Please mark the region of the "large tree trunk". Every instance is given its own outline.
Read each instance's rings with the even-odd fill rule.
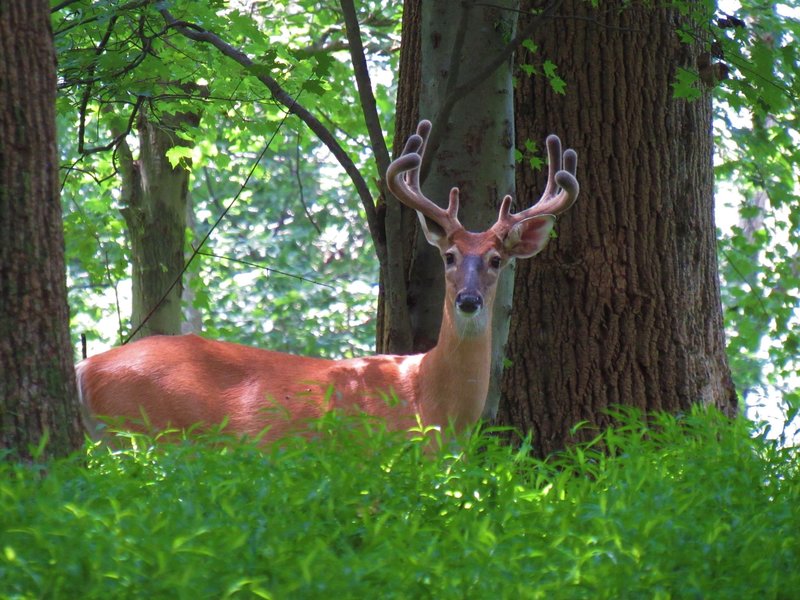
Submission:
[[[63,233],[59,189],[55,118],[56,77],[49,8],[47,0],[15,0],[2,3],[0,10],[0,448],[16,450],[19,457],[28,458],[45,436],[50,436],[44,456],[63,455],[78,448],[83,441],[74,376],[72,351],[69,336],[65,276]]]
[[[198,124],[199,117],[189,114],[165,115],[158,119],[144,111],[139,116],[137,127],[140,148],[138,160],[134,160],[124,141],[119,150],[124,206],[122,212],[126,222],[131,246],[133,302],[132,315],[132,327],[136,338],[157,334],[175,335],[181,333],[182,314],[181,309],[182,284],[180,277],[184,264],[185,234],[187,226],[187,214],[189,171],[183,166],[172,167],[167,157],[167,151],[174,147],[188,144],[177,136],[176,131],[183,123]]]
[[[570,428],[582,420],[601,426],[609,421],[602,411],[617,403],[649,410],[683,411],[695,403],[713,405],[732,415],[738,407],[725,354],[716,257],[713,206],[711,103],[706,89],[696,102],[672,97],[677,67],[695,69],[702,45],[680,43],[677,28],[690,25],[674,11],[641,7],[627,8],[625,2],[608,2],[593,10],[589,3],[567,0],[560,6],[560,17],[536,38],[539,54],[520,53],[518,61],[530,64],[552,59],[568,86],[565,95],[555,94],[544,77],[525,78],[517,88],[517,147],[528,139],[539,143],[552,131],[578,151],[581,198],[557,226],[558,238],[536,259],[518,264],[509,351],[512,363],[505,373],[499,423],[533,431],[535,450],[544,455],[570,442]],[[542,192],[546,173],[519,169],[517,183],[518,195],[530,202]]]
[[[500,54],[515,31],[517,0],[505,0],[489,5],[472,1],[459,3],[434,0],[420,3],[405,2],[400,86],[398,93],[398,124],[395,155],[414,129],[417,115],[435,123],[425,158],[432,160],[423,174],[422,186],[427,196],[446,206],[450,188],[457,185],[461,191],[460,221],[469,229],[483,231],[495,222],[502,196],[514,193],[513,103],[510,59],[496,69],[489,68],[491,60]],[[395,336],[402,344],[382,346],[381,350],[399,352],[425,352],[436,344],[441,321],[444,293],[442,260],[437,250],[428,245],[409,211],[396,210],[397,217],[387,218],[386,227],[402,231],[396,236],[405,251],[398,258],[407,277],[407,294],[409,337]],[[493,415],[497,405],[504,347],[508,329],[514,268],[507,268],[498,286],[493,324],[493,369],[486,414]],[[398,313],[385,309],[380,315],[389,320]],[[418,106],[411,100],[419,93]],[[381,331],[392,331],[385,325]]]

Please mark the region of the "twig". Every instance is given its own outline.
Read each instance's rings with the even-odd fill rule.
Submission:
[[[199,255],[237,263],[261,269],[269,272],[303,281],[335,290],[335,286],[316,280],[310,278],[287,272],[247,260],[218,255],[213,253],[201,251],[198,249],[196,253]]]
[[[295,148],[295,161],[293,170],[297,181],[300,202],[307,218],[316,231],[318,235],[321,235],[321,229],[314,219],[305,201],[301,172],[300,142],[300,134],[298,131],[297,142]]]
[[[104,152],[118,146],[121,141],[123,141],[132,130],[134,122],[138,114],[140,108],[144,100],[143,96],[138,97],[130,115],[125,130],[114,136],[111,141],[103,145],[89,148],[85,148],[81,147],[81,140],[79,140],[79,153],[83,156],[95,153]]]

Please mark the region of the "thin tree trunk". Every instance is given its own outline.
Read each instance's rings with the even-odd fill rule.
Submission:
[[[518,265],[509,350],[513,363],[506,371],[499,422],[534,434],[535,449],[542,455],[563,447],[571,439],[570,428],[584,420],[603,426],[609,421],[603,411],[616,403],[648,410],[685,411],[694,403],[713,405],[732,415],[738,407],[726,358],[717,269],[713,207],[711,104],[707,90],[694,102],[672,97],[677,67],[694,68],[702,45],[680,43],[677,28],[690,25],[674,11],[609,2],[594,10],[588,3],[566,0],[551,27],[536,38],[539,54],[520,53],[519,62],[536,64],[549,58],[567,82],[566,95],[555,94],[545,77],[526,78],[517,88],[517,146],[529,140],[539,143],[552,131],[579,153],[578,177],[582,191],[577,204],[556,225],[558,237],[538,258]],[[546,173],[519,169],[517,182],[520,198],[535,199],[543,188]]]
[[[173,168],[167,158],[167,150],[187,143],[176,136],[176,129],[184,123],[198,124],[199,116],[185,114],[164,116],[159,120],[142,110],[138,123],[140,152],[138,160],[134,160],[128,147],[123,143],[119,150],[124,206],[122,212],[127,224],[131,246],[133,297],[132,324],[136,338],[157,334],[177,335],[181,332],[182,313],[181,308],[182,282],[178,279],[184,264],[185,235],[187,222],[189,172],[181,165]]]
[[[0,448],[14,450],[20,458],[29,458],[44,438],[50,437],[43,456],[65,455],[79,447],[83,440],[75,383],[66,296],[63,232],[59,190],[55,117],[56,73],[48,2],[44,0],[15,0],[2,3],[0,10]]]
[[[387,265],[381,265],[380,295],[378,301],[376,348],[378,353],[407,354],[413,352],[413,335],[411,330],[407,291],[408,274],[413,254],[414,241],[417,234],[417,219],[415,213],[396,200],[385,189],[377,208],[385,234]],[[402,31],[402,50],[400,55],[398,92],[393,150],[393,157],[398,157],[409,134],[415,130],[419,117],[419,90],[421,79],[421,22],[421,0],[404,0]]]

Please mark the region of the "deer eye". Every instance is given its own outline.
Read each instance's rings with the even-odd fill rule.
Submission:
[[[451,266],[455,264],[455,256],[453,252],[446,252],[444,255],[445,263],[447,266]]]
[[[489,264],[491,268],[495,269],[499,269],[502,263],[502,260],[500,256],[492,256],[489,260]]]

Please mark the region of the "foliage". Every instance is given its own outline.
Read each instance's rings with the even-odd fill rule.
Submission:
[[[0,596],[19,598],[58,597],[359,597],[502,597],[559,598],[780,597],[799,586],[800,464],[797,453],[752,435],[744,419],[731,422],[714,412],[697,411],[683,416],[657,416],[647,426],[634,414],[617,414],[618,424],[592,441],[544,461],[530,458],[525,445],[517,452],[486,431],[427,455],[420,442],[386,432],[374,421],[329,417],[317,423],[315,439],[291,438],[262,452],[250,445],[181,443],[152,446],[141,437],[125,452],[90,446],[85,454],[39,466],[0,464]]]
[[[800,30],[800,12],[793,4],[727,0],[694,3],[677,0],[672,4],[689,17],[692,27],[678,31],[683,42],[701,37],[708,47],[699,64],[677,70],[674,87],[676,97],[697,98],[703,85],[713,88],[715,103],[714,128],[718,215],[738,213],[738,219],[723,218],[719,236],[719,260],[729,359],[735,384],[756,417],[767,416],[777,399],[783,414],[775,419],[783,427],[800,412],[798,320],[800,316],[800,215],[797,207],[800,194],[795,166],[800,161],[798,115],[800,103],[800,55],[796,49]]]
[[[728,73],[715,89],[718,194],[739,213],[739,221],[720,233],[720,264],[730,362],[737,385],[744,395],[763,396],[768,388],[779,390],[790,416],[796,414],[800,404],[798,373],[800,290],[800,217],[796,165],[800,163],[800,56],[796,46],[800,35],[800,14],[788,5],[745,1],[733,12],[719,11],[711,27],[709,51],[713,60]]]
[[[190,267],[187,284],[193,291],[193,315],[209,334],[301,352],[337,356],[360,353],[371,347],[374,334],[369,326],[377,288],[377,269],[358,200],[322,145],[295,118],[289,118],[256,76],[267,73],[325,122],[365,173],[371,160],[336,2],[202,3],[179,1],[167,3],[80,0],[58,4],[53,20],[60,67],[58,115],[64,180],[64,203],[74,329],[98,335],[97,318],[114,311],[120,338],[130,332],[125,309],[118,309],[131,261],[121,220],[115,146],[124,137],[136,148],[135,125],[144,108],[157,120],[179,112],[201,114],[201,126],[176,131],[192,145],[173,152],[170,159],[192,170],[192,194],[197,220],[195,238],[203,236],[239,190],[259,154],[268,147],[244,193],[203,250],[251,265],[199,256]],[[397,58],[387,50],[398,34],[397,8],[375,2],[362,5],[362,29],[373,66],[386,70]],[[200,24],[255,60],[255,66],[246,70],[211,46],[191,41],[167,25],[159,11],[166,6],[181,21]],[[377,86],[378,108],[388,129],[391,122],[392,86]],[[278,274],[287,273],[326,283],[328,287]]]

